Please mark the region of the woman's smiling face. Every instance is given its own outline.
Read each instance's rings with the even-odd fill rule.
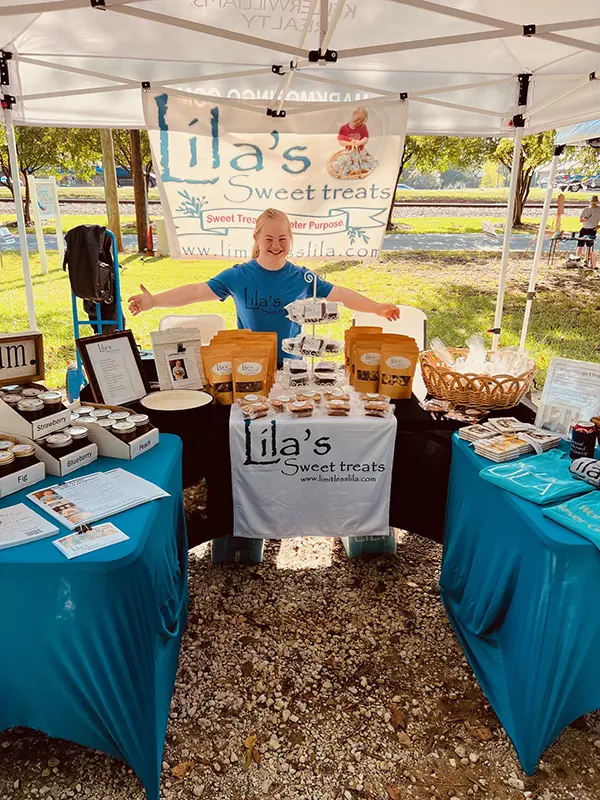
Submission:
[[[292,242],[290,229],[286,218],[267,220],[260,226],[260,231],[255,234],[255,239],[259,249],[259,260],[262,266],[266,268],[277,269],[285,265]]]

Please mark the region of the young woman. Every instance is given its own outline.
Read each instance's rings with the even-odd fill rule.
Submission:
[[[158,307],[176,307],[196,303],[233,298],[236,307],[238,327],[260,332],[277,332],[279,344],[278,361],[281,366],[284,356],[281,346],[282,339],[297,336],[302,327],[287,318],[285,306],[293,301],[313,296],[313,285],[305,280],[308,268],[296,266],[286,259],[292,244],[292,230],[287,216],[279,210],[268,209],[258,216],[254,232],[254,248],[249,262],[226,269],[207,282],[186,285],[153,295],[141,284],[141,293],[129,298],[129,310],[134,315]],[[375,302],[352,290],[338,286],[317,277],[317,296],[341,303],[351,310],[374,313],[389,320],[399,319],[399,311],[396,305]]]

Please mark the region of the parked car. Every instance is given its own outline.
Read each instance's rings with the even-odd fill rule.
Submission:
[[[600,189],[600,173],[595,175],[587,178],[584,182],[585,188],[589,190],[596,190]]]
[[[583,189],[583,183],[585,176],[581,174],[577,174],[579,175],[567,176],[567,180],[557,180],[557,184],[558,188],[562,191],[577,192]]]
[[[539,188],[543,188],[544,189],[548,187],[548,180],[547,178],[543,178],[539,180],[538,186]]]
[[[398,189],[396,190],[414,190],[413,187],[411,187],[405,184],[402,183],[398,183],[396,188]]]
[[[116,175],[118,187],[128,187],[133,186],[133,178],[130,171],[120,166],[116,166]],[[153,188],[157,186],[156,176],[151,172],[149,180],[149,187]],[[96,176],[102,179],[103,183],[103,171],[102,166],[96,166]]]

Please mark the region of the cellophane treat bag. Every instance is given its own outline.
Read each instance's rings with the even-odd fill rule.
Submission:
[[[380,353],[380,369],[379,392],[393,399],[410,399],[412,392],[412,385],[419,357],[419,349],[415,340],[410,337],[400,336],[383,335]]]

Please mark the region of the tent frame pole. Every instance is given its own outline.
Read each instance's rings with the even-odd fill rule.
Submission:
[[[531,271],[520,342],[520,348],[524,350],[526,341],[531,314],[533,302],[535,295],[538,274],[542,256],[546,229],[549,215],[553,191],[558,165],[559,159],[565,148],[565,145],[555,145],[548,182],[537,238],[536,245]]]
[[[500,274],[494,321],[493,332],[492,350],[497,350],[500,336],[506,287],[513,219],[519,175],[523,133],[524,126],[515,127],[512,168],[503,244],[500,270]]]
[[[27,305],[29,329],[36,330],[37,326],[33,288],[32,283],[23,204],[21,193],[19,166],[12,112],[11,108],[4,108],[4,116],[12,182],[15,195],[15,206],[21,258]]]

